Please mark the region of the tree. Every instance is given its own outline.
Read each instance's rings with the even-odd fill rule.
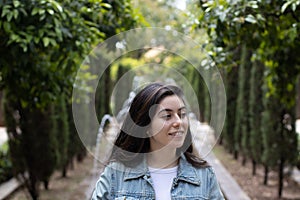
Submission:
[[[223,141],[224,145],[229,151],[229,152],[233,154],[235,150],[235,143],[236,143],[234,135],[236,116],[237,111],[236,110],[236,100],[238,89],[236,86],[236,82],[238,79],[238,67],[236,66],[227,70],[226,74],[225,75],[225,79],[227,100],[226,105],[227,103],[227,110],[229,110],[232,112],[226,112],[226,116],[224,128],[223,133]]]
[[[58,144],[59,158],[57,166],[61,171],[62,173],[62,177],[66,177],[67,175],[67,168],[69,163],[68,154],[69,141],[70,137],[70,132],[68,120],[68,113],[66,104],[67,102],[65,94],[61,94],[63,95],[58,96],[56,105],[55,106],[55,111],[53,114],[55,118],[56,122],[56,129],[54,135],[56,135],[57,142]]]
[[[269,89],[264,89],[263,100],[269,102],[264,107],[263,118],[271,120],[277,125],[271,125],[261,124],[261,129],[265,129],[264,133],[268,132],[265,130],[274,131],[284,142],[275,141],[275,147],[266,143],[264,145],[264,151],[275,153],[280,156],[287,149],[291,148],[293,153],[289,158],[277,157],[273,157],[279,164],[279,184],[278,195],[281,196],[282,184],[282,173],[283,165],[294,162],[295,157],[294,152],[297,152],[297,140],[294,134],[293,125],[287,135],[282,121],[283,117],[288,115],[292,121],[294,121],[295,99],[295,87],[297,78],[300,72],[299,48],[299,30],[295,27],[299,27],[299,0],[271,1],[246,1],[242,0],[234,1],[210,1],[201,0],[200,3],[201,10],[198,15],[198,21],[202,22],[194,25],[206,29],[210,39],[210,45],[208,46],[212,52],[213,58],[216,62],[226,68],[230,68],[235,61],[232,59],[235,47],[241,45],[246,45],[247,47],[257,59],[251,61],[251,66],[256,62],[260,62],[262,67],[266,69],[264,78],[265,86]],[[281,105],[279,112],[274,112],[275,107],[269,106],[274,102]],[[265,141],[272,140],[273,135],[265,135]],[[269,167],[272,164],[270,160]]]
[[[100,1],[55,1],[51,0],[39,1],[3,1],[0,6],[0,14],[1,18],[0,25],[0,51],[1,55],[0,62],[0,88],[4,90],[7,101],[5,115],[9,136],[10,149],[14,166],[17,172],[28,172],[29,177],[26,181],[26,185],[33,199],[38,199],[38,186],[41,181],[47,182],[56,166],[56,155],[51,153],[56,152],[55,141],[52,137],[48,122],[52,104],[64,93],[68,99],[71,95],[73,81],[79,64],[95,43],[102,41],[111,34],[116,33],[136,24],[135,14],[130,6],[130,1],[125,0],[115,1],[111,4]],[[66,146],[61,148],[61,153],[66,153]],[[126,23],[122,23],[121,19],[126,19]],[[67,141],[67,136],[63,138]],[[42,157],[39,153],[44,153]]]
[[[249,75],[250,68],[249,63],[250,58],[249,57],[249,52],[246,45],[244,44],[241,48],[241,54],[239,70],[238,81],[238,94],[237,98],[236,117],[234,133],[235,147],[235,156],[236,160],[238,157],[238,153],[242,153],[244,158],[243,159],[243,164],[245,164],[245,160],[247,155],[247,150],[249,150],[248,146],[249,136],[249,116],[248,109],[249,101],[248,103],[249,97],[249,79],[245,78]]]
[[[250,152],[251,150],[250,156],[252,160],[252,174],[256,176],[256,164],[258,163],[262,163],[262,161],[261,156],[263,152],[262,135],[261,129],[257,129],[257,127],[262,127],[260,126],[265,125],[261,122],[262,112],[264,111],[263,102],[263,94],[262,87],[263,83],[264,67],[262,67],[260,62],[254,62],[251,70],[250,81],[250,87],[249,108],[250,138],[249,144],[250,142]]]

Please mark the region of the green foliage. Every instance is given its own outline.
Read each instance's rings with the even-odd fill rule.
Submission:
[[[241,0],[233,2],[227,1],[199,1],[203,10],[200,14],[199,17],[200,25],[208,30],[208,33],[214,45],[212,49],[214,57],[218,63],[228,67],[232,66],[232,58],[234,51],[232,51],[236,46],[242,43],[246,43],[249,48],[255,50],[256,59],[260,60],[264,64],[270,68],[270,77],[276,77],[283,71],[289,75],[289,79],[282,77],[286,80],[281,82],[280,79],[273,79],[269,82],[270,92],[274,95],[281,94],[278,96],[285,105],[291,106],[295,103],[293,99],[289,98],[293,94],[286,93],[282,96],[283,91],[288,91],[295,82],[295,78],[299,72],[299,57],[296,55],[299,51],[299,36],[298,32],[299,20],[297,16],[299,15],[299,9],[296,8],[300,1],[291,0],[287,1],[272,1],[271,3],[266,1],[246,1]]]
[[[101,0],[77,1],[69,1],[51,0],[35,1],[27,0],[23,1],[9,0],[0,3],[0,88],[5,91],[7,102],[5,108],[6,125],[10,136],[9,142],[15,174],[26,171],[30,174],[25,184],[30,192],[33,199],[38,199],[38,184],[41,180],[47,182],[58,162],[65,163],[67,154],[72,151],[67,147],[70,134],[66,122],[67,117],[65,109],[67,105],[60,104],[63,112],[57,124],[53,124],[52,128],[59,128],[65,133],[60,135],[64,142],[59,150],[61,154],[58,158],[57,138],[52,138],[58,134],[51,134],[53,130],[49,127],[52,122],[51,117],[53,111],[51,107],[58,102],[63,93],[66,99],[70,99],[74,79],[79,65],[95,44],[102,41],[107,37],[136,25],[138,18],[135,17],[135,12],[131,7],[130,0],[121,0],[108,3]],[[88,79],[93,75],[85,74]],[[121,22],[126,18],[126,23]]]
[[[210,100],[207,86],[198,71],[193,67],[192,68],[190,71],[190,77],[187,77],[187,80],[190,80],[192,86],[197,96],[197,105],[191,105],[191,108],[193,112],[195,112],[197,107],[199,109],[199,113],[194,113],[199,115],[197,116],[200,122],[209,122],[210,118]]]
[[[262,162],[266,165],[270,167],[272,167],[276,166],[277,162],[280,158],[277,149],[277,144],[276,140],[277,136],[275,133],[278,133],[276,121],[272,118],[272,114],[273,114],[271,110],[265,110],[262,114],[262,123],[264,125],[260,127],[261,129],[263,141],[264,150],[262,155],[261,156]]]
[[[8,143],[6,142],[0,146],[0,184],[4,182],[13,177],[13,173],[12,164],[10,160],[9,151]]]
[[[53,126],[52,121],[48,119],[51,114],[51,109],[46,108],[42,111],[35,109],[20,109],[21,107],[18,103],[18,99],[13,99],[6,89],[4,92],[5,97],[4,106],[5,122],[9,138],[10,157],[13,167],[14,175],[22,175],[25,181],[25,185],[28,189],[33,198],[37,198],[38,194],[39,181],[49,181],[50,177],[55,169],[57,162],[57,152],[56,139],[54,134],[51,134],[51,130]],[[30,178],[30,180],[24,177],[24,172],[27,172]],[[21,115],[23,119],[20,118]]]
[[[131,0],[119,0],[115,1],[109,1],[108,0],[109,4],[104,4],[107,5],[109,9],[103,10],[103,14],[100,18],[100,22],[102,22],[98,25],[100,26],[99,30],[104,33],[105,33],[106,37],[107,38],[134,27],[137,26],[138,21],[140,25],[141,24],[145,23],[144,20],[143,16],[140,14],[138,10],[133,8]]]
[[[98,30],[96,22],[99,18],[91,15],[92,13],[85,9],[89,6],[98,11],[100,7],[100,1],[90,5],[87,3],[74,2],[64,3],[50,0],[52,1],[27,1],[29,2],[10,1],[1,7],[1,24],[3,27],[0,36],[2,42],[0,47],[1,55],[1,83],[2,87],[11,87],[18,91],[18,95],[23,107],[36,107],[41,108],[56,98],[55,96],[64,90],[63,87],[71,84],[72,79],[67,77],[74,74],[77,68],[76,61],[86,53],[91,46],[92,42],[102,37],[103,39],[103,34]],[[11,13],[18,13],[11,18]],[[91,17],[96,21],[87,20]],[[15,57],[19,59],[10,59]]]
[[[13,171],[15,175],[20,174],[18,173],[23,173],[25,168],[25,164],[23,159],[18,159],[23,157],[22,152],[21,140],[21,136],[19,127],[20,123],[19,118],[20,116],[17,110],[14,108],[18,106],[18,104],[17,99],[12,98],[13,96],[8,94],[8,91],[4,91],[3,95],[3,99],[4,115],[5,123],[9,139],[8,141],[10,154],[10,158],[13,165]]]
[[[248,76],[250,69],[249,62],[250,58],[249,57],[249,53],[250,53],[246,45],[244,44],[241,48],[241,53],[238,80],[238,92],[236,110],[236,117],[234,133],[235,147],[235,151],[243,153],[245,156],[249,149],[247,145],[249,144],[249,90],[250,86],[249,83],[249,79],[245,78]]]
[[[119,61],[117,65],[117,74],[114,85],[116,86],[117,90],[114,95],[115,97],[115,101],[114,106],[115,104],[114,111],[115,113],[119,113],[122,108],[125,101],[129,98],[129,94],[133,88],[132,88],[134,76],[134,74],[131,70],[140,66],[142,66],[142,61],[139,61],[135,59],[129,58],[125,58]],[[116,82],[119,81],[121,82]]]
[[[285,2],[281,8],[281,12],[284,13],[289,6],[291,10],[295,12],[297,8],[298,5],[299,7],[300,1],[298,0],[285,0]]]
[[[181,32],[185,32],[186,28],[182,25],[184,24],[186,19],[185,14],[177,8],[175,7],[175,3],[171,0],[152,1],[150,0],[143,0],[143,5],[139,6],[141,11],[142,12],[146,22],[145,25],[148,26],[155,27],[170,28],[175,29]],[[153,12],[155,9],[155,15]]]
[[[76,158],[80,161],[85,157],[86,153],[86,149],[80,138],[80,137],[75,126],[73,117],[72,108],[71,104],[67,104],[66,107],[68,114],[68,119],[69,131],[69,136],[68,140],[69,140],[67,151],[68,149],[68,164],[71,165],[72,165],[73,159]]]
[[[59,158],[56,166],[63,171],[63,176],[66,176],[66,167],[68,164],[70,158],[68,156],[69,138],[70,132],[69,128],[68,113],[66,104],[67,102],[66,97],[63,93],[62,95],[58,97],[58,101],[52,106],[54,107],[52,115],[55,121],[52,123],[55,123],[55,126],[53,126],[53,130],[52,134],[54,134],[56,138],[57,147],[58,155],[59,153]]]
[[[265,1],[255,0],[251,1],[239,0],[235,1],[227,0],[216,1],[208,0],[202,0],[198,2],[201,9],[198,13],[198,19],[199,23],[195,23],[196,27],[206,28],[209,39],[207,47],[217,65],[221,66],[229,70],[235,66],[244,63],[242,57],[236,59],[236,54],[239,54],[239,48],[244,45],[247,46],[252,58],[247,60],[249,68],[258,68],[252,74],[259,72],[259,76],[264,82],[262,90],[261,85],[257,87],[255,82],[261,81],[252,75],[250,98],[250,128],[250,136],[247,129],[242,128],[243,122],[238,115],[239,112],[249,108],[240,106],[240,98],[238,100],[236,109],[237,117],[236,115],[235,133],[240,134],[235,138],[235,142],[243,140],[244,147],[248,147],[249,152],[248,156],[258,160],[257,154],[262,151],[262,162],[268,166],[274,166],[280,163],[292,163],[296,156],[294,154],[297,150],[297,144],[293,126],[288,130],[283,122],[283,116],[290,116],[290,120],[294,122],[295,98],[296,90],[295,88],[297,79],[300,73],[300,60],[298,55],[300,52],[300,46],[299,29],[300,23],[299,16],[300,12],[299,7],[299,0],[285,0]],[[247,77],[243,77],[237,81],[239,89]],[[286,149],[293,149],[291,155],[285,158]],[[260,124],[255,117],[260,115],[262,112],[262,119]],[[246,91],[239,90],[238,95],[239,97]],[[262,138],[262,143],[257,142]]]
[[[223,133],[224,140],[223,141],[228,150],[232,153],[234,152],[235,148],[235,143],[236,143],[234,135],[234,131],[236,123],[235,124],[236,118],[236,112],[237,114],[236,107],[236,98],[238,95],[238,87],[236,87],[236,85],[238,78],[238,67],[236,66],[237,67],[232,67],[231,69],[226,71],[225,78],[227,102],[227,109],[225,123]]]
[[[261,156],[263,152],[263,147],[262,138],[263,136],[262,131],[259,127],[264,126],[264,124],[261,119],[262,117],[262,112],[264,111],[263,100],[263,92],[261,87],[263,84],[263,78],[264,68],[261,63],[257,62],[254,62],[254,63],[251,70],[250,87],[249,109],[250,137],[250,151],[251,151],[249,155],[256,163],[261,163],[262,159],[261,160]]]
[[[264,105],[267,109],[263,112],[262,117],[262,124],[261,128],[263,140],[264,149],[262,157],[263,162],[270,166],[275,166],[282,160],[287,164],[292,165],[296,165],[297,153],[297,135],[295,132],[295,128],[292,121],[293,117],[294,111],[290,111],[286,110],[285,106],[279,103],[279,100],[273,96],[269,96],[269,98],[264,98]],[[272,116],[280,116],[275,118]],[[286,114],[290,112],[292,114]]]

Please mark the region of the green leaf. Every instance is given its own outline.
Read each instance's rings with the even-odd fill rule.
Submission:
[[[288,85],[287,83],[287,89],[286,87],[287,91],[291,92],[292,90],[293,92],[294,86],[293,85],[289,83]]]
[[[292,10],[295,11],[296,11],[297,6],[296,6],[295,2],[293,5],[292,3]]]
[[[43,9],[39,9],[39,11],[38,11],[40,15],[41,15],[45,14],[45,10]]]
[[[22,99],[20,99],[22,108],[26,108],[28,106],[28,102]]]
[[[256,17],[257,20],[261,21],[265,21],[265,19],[261,14],[257,14]]]
[[[14,0],[13,3],[14,7],[16,8],[20,6],[21,5],[20,1],[16,0]]]
[[[111,9],[112,7],[110,4],[106,3],[101,3],[101,6],[108,9]]]
[[[30,31],[35,31],[36,28],[34,27],[36,26],[30,25],[28,27],[27,25],[27,29],[26,27],[27,31],[32,32]]]
[[[3,25],[5,32],[9,33],[10,31],[11,33],[11,24],[10,23],[5,21],[4,23],[3,21]]]
[[[27,17],[28,15],[25,9],[23,8],[21,8],[19,9],[22,14],[23,12],[23,15]]]
[[[1,14],[2,17],[6,15],[8,13],[10,12],[10,8],[12,8],[11,5],[7,5],[3,6],[2,16]],[[5,14],[3,14],[4,12]]]
[[[25,53],[26,51],[27,53],[28,48],[27,45],[24,44],[20,44],[20,45]]]
[[[39,37],[34,37],[34,41],[37,45],[39,43],[40,39]]]
[[[44,35],[45,31],[43,29],[39,29],[38,31],[38,35],[41,39]]]
[[[257,21],[253,15],[251,14],[250,14],[246,16],[245,21],[246,21],[253,24],[257,23]]]
[[[281,12],[284,13],[286,9],[290,6],[291,6],[293,11],[295,11],[297,7],[300,3],[300,1],[298,0],[290,0],[286,2],[285,2],[281,8]]]
[[[13,16],[13,12],[9,12],[11,13],[8,13],[6,17],[7,17],[7,21],[10,22]]]
[[[10,7],[4,6],[3,9],[1,16],[1,17],[5,17],[3,16],[8,15],[6,14],[11,12],[9,8]]]
[[[51,38],[50,40],[49,38],[49,40],[52,45],[52,46],[56,46],[57,44],[56,40]]]
[[[19,14],[18,10],[14,10],[13,13],[14,18],[17,19]]]
[[[11,34],[10,37],[10,38],[12,41],[16,41],[19,37],[19,36],[15,34]]]
[[[38,7],[34,7],[31,13],[32,16],[36,15],[39,11],[39,8]]]
[[[48,37],[44,37],[43,40],[44,47],[47,47],[48,46],[50,41]]]
[[[46,15],[42,15],[39,19],[41,21],[45,19]]]
[[[63,12],[63,8],[62,7],[59,3],[55,1],[51,1],[52,6],[56,8],[57,11],[62,12]]]
[[[249,1],[248,4],[251,8],[255,9],[259,8],[259,7],[257,3],[257,1]]]
[[[47,9],[47,12],[51,15],[55,14],[53,13],[55,12],[51,9]]]
[[[33,37],[32,35],[27,34],[26,37],[27,43],[30,43]]]
[[[55,28],[55,33],[60,41],[62,40],[62,33],[60,29],[59,28]]]

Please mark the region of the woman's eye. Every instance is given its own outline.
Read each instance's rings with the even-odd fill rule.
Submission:
[[[179,114],[180,118],[182,118],[186,117],[186,113],[181,113]]]
[[[168,119],[171,118],[171,114],[167,114],[162,116],[164,119]]]

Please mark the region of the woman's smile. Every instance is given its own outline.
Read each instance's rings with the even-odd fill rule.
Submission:
[[[173,137],[180,137],[184,136],[184,131],[178,131],[174,132],[167,134]]]

